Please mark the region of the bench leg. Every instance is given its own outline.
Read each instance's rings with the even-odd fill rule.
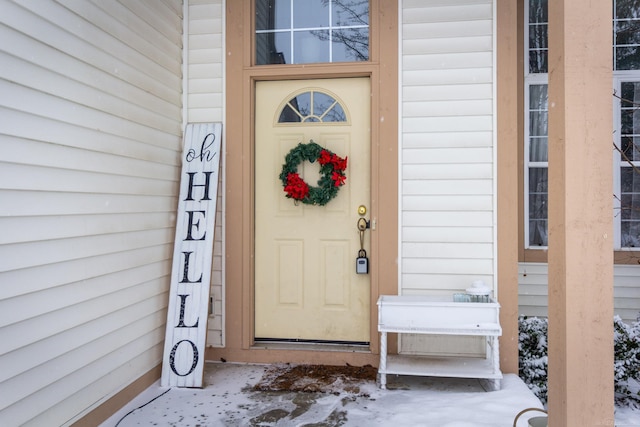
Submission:
[[[380,379],[380,388],[384,390],[386,387],[386,373],[387,351],[387,333],[382,331],[381,336],[380,361],[379,367]]]
[[[501,373],[500,372],[499,349],[497,336],[491,336],[487,338],[487,353],[486,357],[490,359],[492,367],[492,373],[495,374]],[[501,381],[498,379],[493,379],[490,383],[492,391],[497,391],[501,389]]]

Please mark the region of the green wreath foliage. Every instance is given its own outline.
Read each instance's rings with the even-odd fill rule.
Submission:
[[[347,158],[342,158],[329,150],[312,141],[308,143],[300,143],[287,154],[279,177],[283,185],[287,198],[292,198],[296,203],[300,202],[304,204],[324,206],[337,195],[340,187],[345,183],[346,177],[345,172],[347,165]],[[309,186],[300,176],[298,172],[298,166],[305,161],[312,163],[318,161],[320,168],[320,177],[316,186]]]

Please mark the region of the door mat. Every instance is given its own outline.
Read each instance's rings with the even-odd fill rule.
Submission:
[[[377,376],[377,369],[370,365],[360,367],[347,365],[343,366],[311,365],[287,365],[274,365],[267,368],[262,378],[252,389],[259,391],[319,392],[337,394],[343,393],[360,394],[361,385],[369,384],[375,384]]]

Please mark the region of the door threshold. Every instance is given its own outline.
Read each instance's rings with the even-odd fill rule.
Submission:
[[[260,338],[255,340],[251,348],[254,349],[289,350],[323,351],[346,352],[371,353],[370,342],[321,341],[315,340],[283,339],[269,338]]]

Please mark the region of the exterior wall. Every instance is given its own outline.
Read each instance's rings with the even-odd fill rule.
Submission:
[[[519,263],[519,315],[548,317],[548,265],[544,263]],[[638,280],[640,273],[640,266],[624,265],[615,265],[614,270],[614,313],[618,315],[626,322],[634,322],[640,314],[640,284]],[[596,286],[597,284],[591,282],[588,286]]]
[[[105,2],[60,1],[16,2],[4,1],[0,4],[0,146],[0,284],[0,366],[4,367],[0,376],[0,425],[68,425],[151,371],[161,363],[175,225],[182,132],[181,98],[182,8],[180,0],[128,0]]]
[[[400,294],[447,294],[463,291],[475,280],[482,280],[495,291],[495,213],[494,182],[495,170],[493,79],[494,74],[493,5],[492,0],[443,2],[439,0],[406,0],[402,2],[401,111],[401,273]],[[482,340],[469,341],[447,338],[451,348],[439,337],[432,337],[429,346],[447,354],[475,353],[483,351]],[[402,338],[402,351],[409,353],[419,352],[426,345],[423,338],[407,335]]]
[[[186,44],[187,54],[186,93],[188,94],[186,108],[187,122],[224,122],[224,9],[222,0],[188,0],[187,23],[188,38]],[[222,214],[224,206],[223,191],[223,163],[219,175],[221,179],[219,184],[216,223],[211,291],[212,304],[210,308],[211,315],[208,320],[207,345],[217,347],[224,346],[224,299],[223,276],[223,224],[224,218]]]
[[[403,0],[401,95],[402,132],[401,139],[401,294],[446,293],[465,290],[473,280],[482,279],[490,286],[494,283],[494,221],[493,49],[493,19],[492,0],[444,2],[437,0]]]

